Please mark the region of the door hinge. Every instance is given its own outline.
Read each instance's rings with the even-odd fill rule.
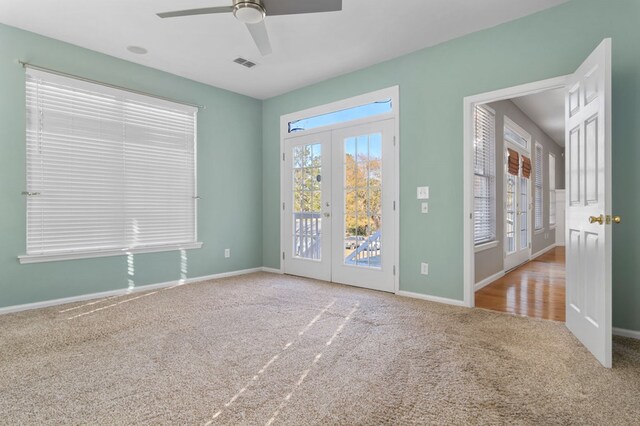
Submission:
[[[283,201],[282,206],[283,212],[285,209],[285,204]]]
[[[393,201],[393,211],[397,210],[396,209],[396,201]]]
[[[282,160],[285,161],[285,153],[282,153]]]
[[[469,217],[472,221],[473,217],[473,213],[470,213]]]
[[[282,260],[285,260],[285,252],[282,252]]]
[[[396,267],[397,266],[393,265],[393,274],[395,277],[396,273]]]
[[[394,136],[393,139],[393,145],[396,146],[396,136]]]

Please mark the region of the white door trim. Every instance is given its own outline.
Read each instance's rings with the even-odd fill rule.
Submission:
[[[394,230],[394,251],[393,256],[394,272],[394,292],[399,293],[399,271],[400,201],[400,179],[399,175],[400,165],[399,151],[400,145],[400,112],[399,85],[357,96],[283,115],[280,118],[280,202],[279,206],[280,218],[279,272],[284,274],[283,249],[286,240],[283,210],[287,184],[284,171],[286,146],[286,140],[290,135],[288,131],[288,123],[302,118],[311,117],[364,105],[384,99],[392,99],[392,112],[373,116],[366,118],[294,133],[296,137],[317,132],[332,130],[389,118],[393,118],[395,124],[394,135],[394,163],[395,173],[393,187],[395,194],[395,208],[393,212]]]
[[[473,189],[473,139],[474,135],[473,120],[474,109],[476,105],[498,101],[542,92],[548,90],[565,88],[569,75],[525,84],[467,97],[463,101],[463,185],[464,189],[463,212],[463,263],[464,295],[464,305],[472,308],[475,304],[474,282],[475,278],[475,251],[473,229],[473,208],[474,204]]]

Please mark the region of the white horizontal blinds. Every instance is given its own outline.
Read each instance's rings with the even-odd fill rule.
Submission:
[[[535,224],[535,229],[538,230],[543,228],[543,148],[540,144],[536,143],[535,148],[535,200],[534,198],[535,208],[534,216]]]
[[[98,251],[195,242],[195,179],[194,175],[195,139],[195,109],[165,101],[28,68],[26,83],[27,109],[27,193],[27,255],[44,255]]]
[[[171,110],[153,103],[126,99],[124,106],[124,143],[125,193],[124,203],[126,220],[125,225],[125,238],[128,247],[152,246],[192,242],[196,240],[194,219],[195,215],[194,134],[195,117],[193,113]]]
[[[489,109],[483,106],[479,106],[475,108],[474,121],[475,128],[474,145],[474,241],[476,245],[496,240],[495,161],[495,114]]]
[[[550,153],[549,156],[549,223],[551,227],[556,224],[556,191],[555,160],[555,156]]]

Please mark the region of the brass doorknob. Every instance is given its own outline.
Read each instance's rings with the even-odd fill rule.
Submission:
[[[589,221],[591,224],[598,223],[601,225],[604,223],[604,219],[603,215],[601,215],[597,217],[595,216],[591,216],[589,217]]]
[[[621,217],[619,216],[613,216],[613,222],[617,224],[621,223]]]

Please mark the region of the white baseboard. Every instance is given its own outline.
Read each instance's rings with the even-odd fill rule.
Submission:
[[[395,295],[406,297],[424,300],[440,303],[452,305],[465,307],[466,305],[464,301],[446,298],[436,296],[432,296],[423,294],[405,291],[398,291]]]
[[[618,328],[614,327],[612,330],[612,333],[619,336],[631,338],[638,339],[640,340],[640,331],[631,330]]]
[[[210,275],[191,278],[160,283],[139,286],[131,289],[127,288],[63,298],[5,307],[0,308],[0,315],[28,310],[36,309],[71,303],[114,296],[123,295],[174,286],[180,284],[189,284],[223,278],[248,274],[258,272],[262,272],[266,268],[259,267],[243,270],[233,271]]]
[[[275,268],[263,267],[261,268],[262,272],[264,272],[276,274],[283,274],[283,271],[279,269]]]
[[[533,260],[542,255],[555,248],[557,246],[555,243],[543,249],[538,252],[533,254],[530,259],[531,260]]]
[[[505,272],[506,271],[502,270],[478,282],[474,285],[474,291],[476,292],[492,283],[497,280],[505,276]]]

